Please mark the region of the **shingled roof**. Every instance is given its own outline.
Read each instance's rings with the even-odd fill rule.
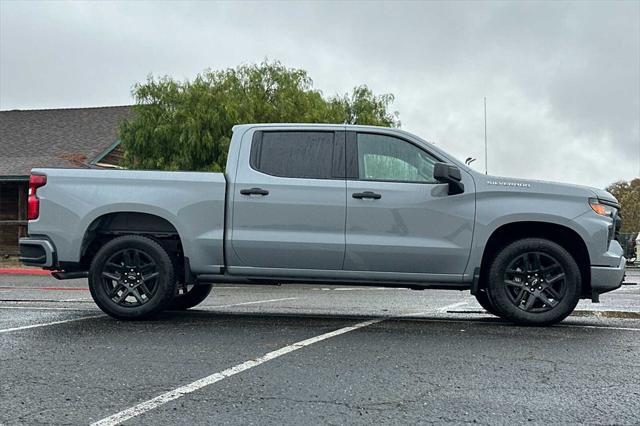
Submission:
[[[91,167],[89,164],[111,147],[117,142],[117,132],[120,124],[126,119],[132,116],[132,106],[116,106],[110,107],[34,110],[22,110],[0,111],[0,176],[28,176],[32,167],[59,167],[74,168]]]

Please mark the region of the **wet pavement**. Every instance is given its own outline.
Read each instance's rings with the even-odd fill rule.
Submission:
[[[311,424],[479,423],[484,424],[539,423],[597,423],[638,424],[640,409],[640,272],[632,271],[622,289],[602,296],[600,305],[582,300],[575,314],[556,326],[545,328],[513,326],[485,313],[468,292],[309,285],[263,286],[218,285],[203,304],[187,312],[166,312],[154,321],[120,322],[103,315],[92,302],[84,280],[59,281],[46,277],[0,275],[0,424],[88,424],[102,420],[107,424]]]

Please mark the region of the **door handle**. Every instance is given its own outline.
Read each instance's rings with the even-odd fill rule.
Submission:
[[[366,191],[364,192],[358,193],[354,193],[353,192],[352,197],[356,199],[379,199],[382,197],[381,194],[372,192],[373,191]]]
[[[249,189],[241,189],[240,192],[241,195],[258,195],[265,196],[269,194],[269,191],[261,188],[251,188]]]

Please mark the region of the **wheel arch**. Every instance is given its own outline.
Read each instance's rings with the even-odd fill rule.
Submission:
[[[154,213],[143,212],[132,210],[122,210],[106,212],[97,216],[85,227],[80,248],[80,264],[83,268],[88,266],[99,247],[108,241],[120,235],[142,235],[153,239],[163,246],[170,254],[180,257],[184,257],[184,250],[179,232],[176,226],[167,218]]]
[[[524,238],[545,238],[562,246],[573,256],[580,270],[582,281],[582,297],[591,297],[590,258],[586,243],[576,231],[566,226],[554,223],[533,221],[518,221],[501,225],[492,232],[485,245],[481,262],[479,287],[483,289],[486,285],[487,276],[490,263],[502,247],[514,241]]]

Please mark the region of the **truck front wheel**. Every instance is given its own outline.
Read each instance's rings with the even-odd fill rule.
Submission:
[[[475,296],[478,302],[481,306],[486,311],[490,314],[497,316],[501,316],[496,310],[492,303],[491,299],[486,289],[482,288],[478,292]]]
[[[513,242],[500,251],[494,259],[489,270],[489,294],[492,304],[501,316],[513,322],[525,325],[551,325],[564,319],[573,311],[579,300],[581,289],[581,275],[575,259],[561,246],[549,240],[538,238],[527,238]]]
[[[125,320],[136,320],[149,318],[165,309],[172,300],[176,290],[173,264],[167,252],[155,241],[147,237],[136,235],[127,235],[112,239],[98,251],[92,262],[89,273],[89,286],[92,297],[101,310],[115,318]]]

